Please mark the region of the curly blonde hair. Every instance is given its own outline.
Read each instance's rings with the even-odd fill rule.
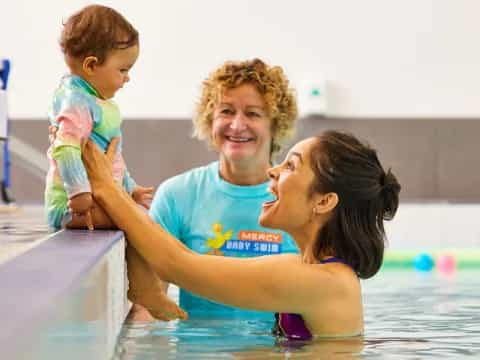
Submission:
[[[280,66],[269,66],[259,59],[254,59],[240,62],[233,62],[229,61],[213,72],[203,83],[202,93],[193,119],[194,129],[194,136],[201,140],[207,140],[209,145],[213,146],[213,140],[211,134],[214,110],[226,90],[234,88],[244,84],[252,84],[263,97],[267,108],[267,113],[272,121],[272,134],[271,157],[281,150],[282,145],[294,135],[295,123],[298,114],[296,98],[293,89],[289,87],[289,82]]]

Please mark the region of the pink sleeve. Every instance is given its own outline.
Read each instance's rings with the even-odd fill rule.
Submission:
[[[64,183],[64,187],[69,198],[81,193],[87,192],[91,192],[91,190],[87,175],[81,159],[81,144],[87,141],[92,129],[93,122],[87,106],[77,106],[64,109],[57,115],[58,129],[56,139],[53,145],[52,158],[56,160],[60,175]]]

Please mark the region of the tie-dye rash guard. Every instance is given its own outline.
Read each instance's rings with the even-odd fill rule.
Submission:
[[[47,153],[50,165],[46,180],[45,203],[48,223],[51,228],[58,229],[65,226],[72,218],[67,205],[68,199],[78,194],[91,191],[86,171],[81,160],[81,144],[90,139],[105,151],[113,137],[121,137],[121,125],[122,121],[118,107],[112,100],[104,100],[98,97],[97,91],[79,76],[67,75],[62,80],[54,95],[52,107],[49,116],[50,123],[58,128],[55,141],[49,148]],[[115,179],[123,185],[127,192],[131,194],[136,184],[129,174],[121,153],[121,141],[113,163],[113,174]]]

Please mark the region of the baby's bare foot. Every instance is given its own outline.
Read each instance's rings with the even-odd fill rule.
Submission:
[[[155,302],[150,306],[144,305],[154,317],[161,319],[165,317],[169,320],[179,319],[184,320],[188,319],[188,314],[182,309],[170,298],[163,292],[159,292],[161,293],[156,296]]]
[[[131,309],[126,320],[128,322],[152,322],[156,320],[149,312],[146,308],[141,305],[137,304],[133,304]]]
[[[165,321],[179,319],[184,320],[188,319],[188,314],[181,308],[161,290],[155,291],[151,290],[140,294],[129,288],[129,299],[134,302],[143,306],[145,311],[139,311],[138,319],[148,318],[145,312],[157,319]]]

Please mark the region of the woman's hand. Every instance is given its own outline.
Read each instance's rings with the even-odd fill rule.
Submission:
[[[82,150],[82,159],[89,178],[93,193],[95,194],[95,189],[104,182],[109,180],[113,181],[112,170],[112,163],[115,156],[119,138],[115,137],[110,143],[105,154],[90,140],[87,141]]]

